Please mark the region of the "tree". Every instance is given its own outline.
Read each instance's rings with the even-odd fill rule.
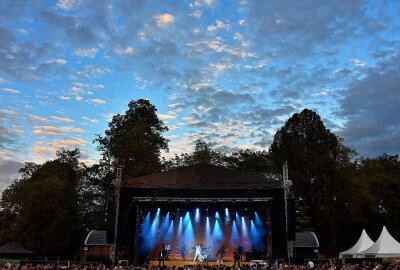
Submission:
[[[109,124],[104,136],[97,135],[95,141],[98,145],[97,149],[103,154],[103,161],[112,166],[119,165],[123,167],[123,176],[136,176],[154,172],[161,169],[161,150],[168,151],[168,140],[163,137],[162,133],[169,130],[158,117],[156,113],[156,108],[148,100],[142,99],[129,102],[128,109],[123,116],[119,114],[114,116]]]
[[[326,128],[318,114],[308,109],[304,109],[301,113],[297,113],[290,117],[282,128],[277,131],[269,151],[275,170],[279,172],[283,164],[287,161],[289,168],[289,176],[293,183],[293,188],[299,212],[297,217],[298,225],[310,226],[315,229],[324,242],[329,244],[333,250],[336,243],[340,222],[339,209],[343,209],[348,194],[343,193],[352,191],[351,184],[347,179],[342,177],[342,169],[350,166],[354,151],[342,144],[342,140]]]
[[[247,149],[244,149],[234,152],[226,158],[227,166],[229,168],[239,171],[256,175],[263,175],[271,173],[271,165],[272,167],[271,161],[269,157],[268,152],[264,151],[254,151]]]
[[[194,151],[191,153],[185,153],[180,156],[176,155],[173,159],[165,162],[164,165],[166,169],[170,169],[193,165],[198,164],[208,164],[218,166],[226,166],[225,162],[226,156],[219,152],[212,149],[210,143],[208,143],[202,139],[198,139],[196,142]]]
[[[80,167],[78,160],[80,154],[79,150],[67,150],[63,149],[57,153],[57,159],[48,161],[41,165],[37,165],[32,163],[26,163],[25,167],[21,169],[22,178],[16,181],[3,192],[0,202],[0,220],[7,222],[0,227],[0,239],[5,240],[14,239],[20,242],[28,248],[40,254],[53,255],[59,255],[74,254],[77,246],[79,237],[78,232],[79,228],[77,182],[79,181]]]
[[[374,232],[379,233],[383,225],[386,225],[395,238],[400,238],[400,219],[399,221],[400,211],[398,206],[400,203],[400,199],[398,195],[400,192],[400,161],[397,154],[393,156],[384,154],[376,158],[366,158],[361,160],[358,169],[357,179],[367,191],[369,196],[368,200],[362,200],[359,204],[363,203],[362,214],[368,230]],[[367,222],[372,220],[375,222]]]

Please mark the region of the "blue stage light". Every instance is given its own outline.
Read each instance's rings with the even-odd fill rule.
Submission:
[[[251,221],[251,229],[250,227],[251,235],[251,239],[253,251],[254,250],[259,252],[262,251],[264,247],[263,238],[260,234],[257,228],[252,220]]]
[[[196,208],[195,219],[196,222],[198,223],[200,220],[200,213],[199,208]]]
[[[190,217],[189,212],[188,212],[185,217],[184,220],[184,226],[183,239],[184,243],[188,244],[190,246],[194,245],[195,239],[194,231],[192,223]]]
[[[211,229],[209,217],[207,215],[206,219],[205,234],[206,243],[209,244],[211,243],[211,238],[210,240],[211,234]]]
[[[238,246],[239,244],[239,233],[237,227],[236,221],[234,220],[233,219],[232,225],[232,229],[230,238],[230,242],[232,246]]]
[[[228,208],[225,208],[225,222],[228,223],[230,222],[230,217]]]
[[[171,220],[171,221],[168,228],[165,239],[167,241],[165,242],[170,242],[172,241],[173,233],[174,224],[174,220]]]
[[[241,222],[240,217],[237,211],[235,215],[236,224],[238,224],[238,226]]]
[[[162,234],[166,233],[167,230],[169,225],[169,213],[168,211],[166,216],[165,216],[163,221],[161,225],[161,229],[160,233]]]
[[[241,233],[243,237],[243,238],[247,238],[248,234],[247,223],[246,225],[245,219],[242,215],[241,222]]]
[[[265,232],[265,228],[262,221],[257,212],[255,212],[255,222],[254,222],[257,229],[260,234],[265,235],[266,231]]]
[[[219,223],[218,219],[216,219],[215,222],[212,234],[212,241],[214,242],[219,241],[223,239],[223,232]]]
[[[218,211],[216,211],[215,216],[216,219],[220,219],[220,217]]]

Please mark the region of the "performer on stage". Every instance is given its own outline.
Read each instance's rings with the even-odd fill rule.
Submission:
[[[200,244],[196,244],[195,253],[193,261],[202,261],[203,259],[203,257],[201,251],[202,251],[201,246]]]
[[[165,251],[161,250],[159,253],[159,259],[158,257],[159,263],[158,267],[159,266],[161,266],[161,262],[162,262],[164,267],[165,263]]]
[[[223,265],[223,258],[225,251],[225,247],[223,244],[219,249],[216,255],[217,259],[217,265]]]
[[[167,253],[165,249],[165,245],[166,244],[162,243],[161,251],[159,253],[159,266],[161,266],[161,262],[163,262],[163,266],[165,264],[165,260],[167,255]]]
[[[240,253],[238,249],[235,249],[234,253],[233,251],[234,262],[234,266],[236,266],[240,267]]]

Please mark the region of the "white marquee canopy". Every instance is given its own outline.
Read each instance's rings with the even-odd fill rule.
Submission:
[[[355,245],[354,245],[349,249],[340,253],[339,254],[339,258],[341,259],[345,257],[350,258],[357,258],[360,256],[356,254],[367,249],[373,245],[374,243],[368,235],[365,230],[364,228],[359,239],[356,243]]]

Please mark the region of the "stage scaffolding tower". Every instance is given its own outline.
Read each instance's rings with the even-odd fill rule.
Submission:
[[[283,167],[283,180],[284,194],[285,206],[285,210],[286,238],[287,250],[288,262],[289,266],[291,263],[291,258],[294,257],[294,241],[290,241],[289,238],[289,234],[288,213],[288,200],[291,198],[292,194],[291,190],[292,184],[292,182],[293,181],[289,180],[288,173],[288,165],[286,161]]]
[[[116,171],[116,177],[114,183],[115,190],[116,210],[114,228],[114,242],[111,248],[110,255],[110,260],[115,266],[116,264],[116,252],[117,246],[118,226],[119,211],[120,201],[120,192],[122,181],[122,168],[121,166],[117,166]]]

